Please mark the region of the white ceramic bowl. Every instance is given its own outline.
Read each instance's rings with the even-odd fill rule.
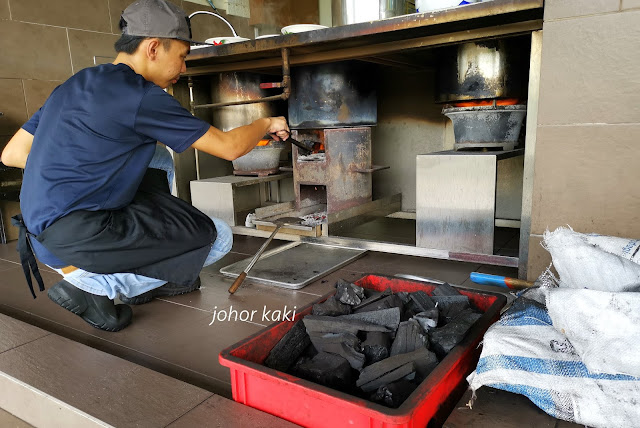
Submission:
[[[329,28],[326,26],[314,24],[296,24],[294,25],[290,25],[282,28],[281,30],[282,34],[286,34],[299,33],[303,32]]]
[[[267,35],[263,35],[255,37],[256,40],[261,39],[273,37],[277,37],[281,35],[279,34],[265,34]]]

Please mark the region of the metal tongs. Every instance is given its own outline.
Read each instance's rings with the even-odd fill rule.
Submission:
[[[285,142],[290,142],[294,145],[298,147],[300,155],[306,156],[312,154],[317,143],[309,140],[299,141],[291,137],[291,132],[287,131],[289,135]]]

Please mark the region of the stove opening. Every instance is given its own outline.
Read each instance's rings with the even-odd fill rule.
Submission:
[[[327,191],[325,185],[301,185],[299,186],[300,190],[300,200],[302,206],[307,206],[321,204],[327,204]]]

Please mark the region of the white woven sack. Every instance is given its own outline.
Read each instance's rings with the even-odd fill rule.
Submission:
[[[553,417],[597,428],[640,427],[640,378],[625,375],[590,372],[567,338],[551,324],[551,320],[544,305],[525,299],[518,299],[499,321],[490,327],[484,337],[482,353],[477,368],[467,379],[473,392],[483,386],[488,386],[519,394],[525,395],[539,407]],[[542,290],[535,289],[525,292],[525,296],[538,302],[545,299],[535,296]]]
[[[640,377],[640,293],[626,292],[615,293],[591,290],[546,289],[547,308],[555,328],[567,337],[584,363],[591,372],[600,373],[623,374]]]
[[[640,243],[634,240],[603,236],[587,235],[576,232],[568,228],[558,228],[553,232],[545,231],[543,245],[548,250],[552,257],[553,264],[560,277],[559,285],[562,287],[608,291],[640,291],[640,264],[633,261],[638,258]]]

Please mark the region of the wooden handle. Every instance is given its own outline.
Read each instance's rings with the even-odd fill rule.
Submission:
[[[535,283],[530,281],[523,280],[515,278],[506,278],[506,282],[510,287],[511,288],[530,288],[535,286]]]
[[[235,293],[235,292],[240,286],[243,282],[247,275],[247,273],[246,272],[242,272],[236,279],[228,291],[231,294]]]

